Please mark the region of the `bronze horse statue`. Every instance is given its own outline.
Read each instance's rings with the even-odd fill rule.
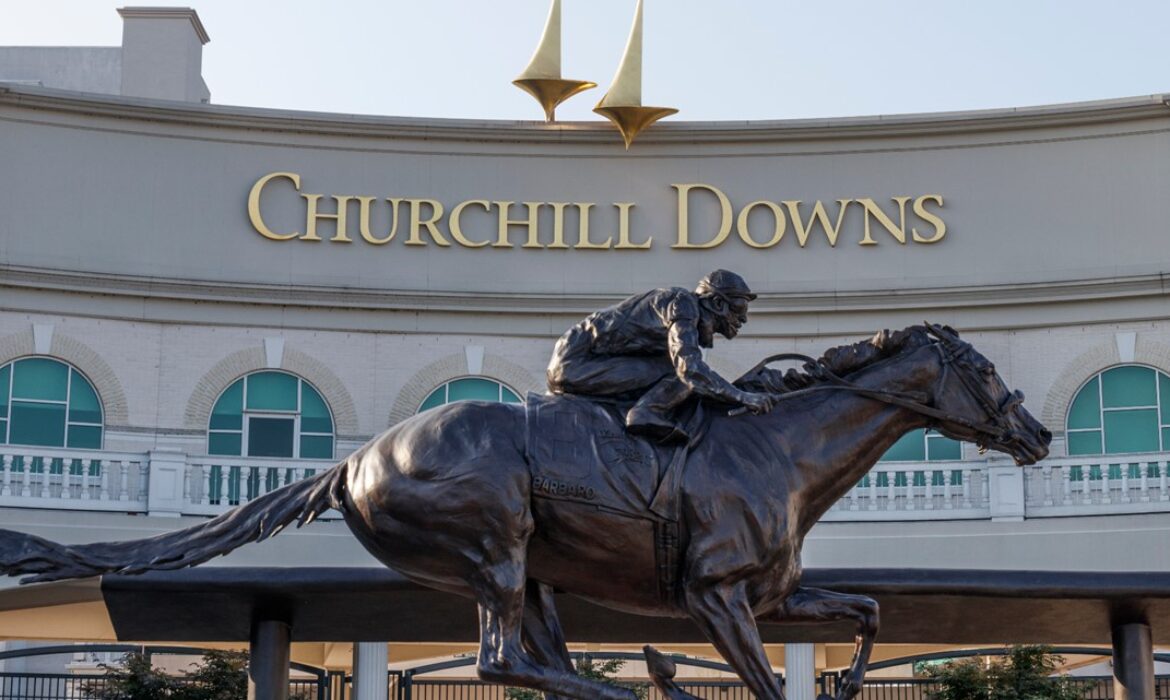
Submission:
[[[691,618],[757,697],[768,700],[784,698],[761,644],[757,624],[854,621],[857,629],[855,655],[836,700],[849,700],[858,694],[878,626],[878,607],[872,599],[800,586],[803,537],[832,505],[857,483],[902,434],[928,425],[949,437],[1007,453],[1023,466],[1045,458],[1052,435],[1021,406],[1022,394],[1009,391],[991,363],[949,328],[920,325],[827,352],[804,378],[759,366],[739,381],[744,388],[785,393],[770,414],[733,416],[713,410],[703,439],[690,447],[680,479],[680,555],[675,595],[653,596],[640,577],[655,567],[654,543],[627,536],[619,519],[598,508],[556,508],[534,497],[532,470],[525,457],[525,408],[517,405],[475,402],[450,403],[395,425],[330,470],[275,491],[205,523],[145,540],[70,546],[0,530],[0,570],[37,581],[191,566],[336,508],[365,547],[382,562],[420,584],[474,598],[478,604],[481,640],[477,673],[487,681],[542,690],[551,698],[633,700],[634,692],[574,674],[553,603],[553,588],[611,607],[648,615]],[[673,664],[647,647],[648,664],[655,683],[671,698],[693,698],[673,683]]]

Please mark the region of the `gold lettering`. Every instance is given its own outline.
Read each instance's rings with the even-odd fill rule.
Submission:
[[[877,245],[877,241],[872,238],[870,220],[871,216],[901,244],[906,244],[906,227],[905,206],[910,197],[893,197],[892,200],[898,204],[900,217],[900,225],[896,225],[876,203],[872,198],[862,198],[855,200],[864,207],[864,234],[859,244],[864,246]]]
[[[452,210],[449,216],[449,227],[452,238],[461,245],[471,248],[479,248],[488,245],[488,241],[472,241],[466,238],[462,230],[461,221],[461,216],[463,211],[467,206],[474,205],[480,206],[486,211],[490,211],[490,203],[485,200],[467,200],[456,205]]]
[[[299,174],[288,172],[273,172],[262,177],[253,185],[248,198],[248,214],[252,225],[259,234],[267,238],[280,241],[293,239],[301,236],[298,230],[288,234],[280,234],[272,231],[263,221],[260,210],[260,197],[263,189],[269,182],[277,178],[284,178],[290,180],[293,184],[295,189],[299,192],[301,183]]]
[[[555,249],[566,249],[570,247],[564,242],[564,210],[570,203],[558,202],[553,202],[548,204],[553,208],[553,242],[546,248]]]
[[[316,232],[317,221],[321,219],[333,219],[336,224],[336,230],[331,242],[340,242],[351,243],[352,241],[347,234],[347,215],[348,203],[356,197],[349,196],[335,196],[331,197],[336,201],[336,213],[331,214],[319,212],[318,207],[323,195],[315,194],[301,194],[307,203],[306,228],[306,233],[300,240],[313,241],[321,241]]]
[[[527,208],[527,218],[516,220],[509,218],[509,211],[513,202],[507,201],[495,201],[494,204],[499,208],[498,235],[493,247],[511,247],[508,236],[510,226],[525,226],[528,230],[527,239],[522,248],[542,248],[538,238],[538,218],[540,202],[522,202]]]
[[[425,227],[436,244],[442,247],[449,247],[450,243],[443,235],[436,224],[441,220],[444,211],[441,203],[431,199],[407,199],[410,205],[410,234],[404,245],[425,246],[426,242],[422,240],[420,228]],[[431,207],[431,217],[427,219],[421,218],[421,211],[423,204]]]
[[[578,241],[574,248],[577,249],[592,249],[597,250],[610,248],[612,239],[612,235],[602,243],[594,243],[589,240],[589,210],[595,205],[592,203],[576,203],[579,213],[579,226]]]
[[[929,244],[938,242],[945,236],[947,229],[945,222],[937,215],[925,209],[925,202],[932,199],[941,208],[944,204],[942,195],[934,194],[920,196],[915,201],[913,207],[914,212],[925,221],[933,225],[936,233],[931,237],[921,236],[915,228],[911,229],[913,241],[920,243]]]
[[[704,184],[671,184],[678,192],[678,235],[677,242],[671,248],[690,249],[704,249],[716,247],[725,241],[731,231],[733,220],[732,208],[728,197],[716,187]],[[719,230],[713,239],[705,243],[691,243],[689,237],[689,191],[696,188],[706,189],[717,197],[721,208],[721,222]]]
[[[398,212],[399,204],[402,200],[398,198],[386,198],[391,207],[391,227],[387,237],[379,238],[371,234],[370,215],[371,204],[377,198],[371,197],[359,196],[359,230],[362,237],[366,242],[375,245],[382,245],[388,243],[395,237],[398,226]]]
[[[737,220],[737,228],[739,236],[748,245],[755,248],[769,248],[779,243],[786,231],[787,221],[783,210],[777,203],[761,200],[749,203],[741,211]],[[766,206],[774,215],[774,231],[771,239],[764,243],[759,243],[751,237],[749,229],[749,219],[752,209],[758,206]]]
[[[835,247],[847,207],[852,200],[848,199],[839,199],[839,212],[837,218],[836,225],[832,226],[822,202],[817,199],[807,224],[802,218],[799,208],[800,200],[786,201],[782,202],[788,209],[798,241],[800,247],[804,248],[814,225],[819,222],[825,232],[831,247]]]
[[[635,203],[629,202],[620,202],[613,205],[618,208],[619,214],[619,243],[613,248],[618,249],[650,249],[652,242],[652,237],[648,238],[644,243],[636,244],[632,243],[630,239],[630,211],[635,205]]]

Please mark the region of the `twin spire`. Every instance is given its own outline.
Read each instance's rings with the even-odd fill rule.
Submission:
[[[593,110],[613,122],[621,134],[627,149],[640,132],[655,122],[678,111],[672,108],[642,106],[642,44],[643,0],[638,0],[633,24],[624,55],[608,91]],[[513,83],[533,95],[544,109],[548,121],[554,121],[556,106],[578,93],[597,86],[594,82],[564,79],[561,75],[561,0],[553,0],[542,39],[528,66]]]

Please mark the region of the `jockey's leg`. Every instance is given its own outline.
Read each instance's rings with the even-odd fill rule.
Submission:
[[[675,410],[692,395],[690,388],[672,374],[661,379],[641,397],[633,407],[627,412],[626,423],[631,432],[647,435],[666,442],[685,442],[690,438],[674,418]]]

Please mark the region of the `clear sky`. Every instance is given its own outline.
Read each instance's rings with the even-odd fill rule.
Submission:
[[[1170,92],[1170,0],[646,0],[644,104],[679,108],[678,120],[784,119],[1012,107]],[[510,84],[529,59],[543,28],[549,0],[191,0],[213,41],[204,48],[204,75],[215,103],[350,113],[488,119],[540,119],[537,103]],[[557,112],[561,119],[601,119],[590,111],[613,76],[629,31],[635,0],[564,0],[564,77],[593,80],[602,87],[574,98]],[[0,0],[0,45],[120,45],[119,4],[93,0]]]

